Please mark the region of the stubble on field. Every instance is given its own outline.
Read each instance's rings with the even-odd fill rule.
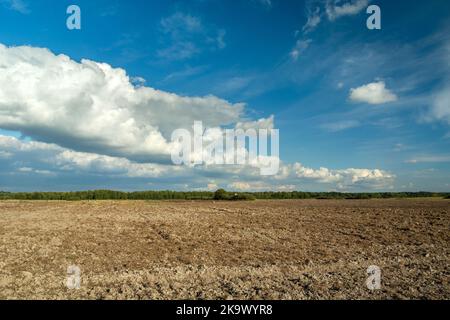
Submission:
[[[303,200],[232,202],[101,201],[68,202],[8,201],[0,202],[0,299],[292,299],[335,299],[450,298],[449,275],[450,208],[448,200]],[[371,291],[366,286],[367,268],[372,265],[380,266],[382,272],[381,289]],[[77,265],[81,271],[80,289],[67,289],[67,266]]]

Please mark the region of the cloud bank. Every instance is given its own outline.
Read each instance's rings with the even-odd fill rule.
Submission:
[[[9,130],[20,131],[25,135],[44,142],[53,143],[79,151],[88,152],[96,152],[112,156],[119,156],[141,161],[150,161],[170,155],[172,146],[169,140],[171,132],[178,128],[190,128],[195,120],[201,119],[206,127],[215,127],[229,125],[241,120],[244,110],[244,104],[233,104],[214,96],[198,97],[185,97],[143,86],[136,87],[131,83],[130,78],[123,69],[114,68],[107,64],[84,60],[79,63],[64,55],[56,55],[46,49],[23,46],[10,48],[0,45],[0,127]]]
[[[214,186],[244,190],[280,190],[305,189],[305,185],[314,185],[326,190],[385,189],[390,187],[395,176],[382,170],[350,168],[346,169],[308,168],[299,163],[281,164],[279,175],[263,178],[255,165],[189,166],[174,166],[170,161],[170,154],[174,145],[170,140],[172,131],[179,128],[191,128],[195,121],[202,121],[212,134],[220,128],[231,127],[242,129],[274,128],[274,116],[264,119],[246,119],[245,114],[245,104],[229,102],[214,96],[196,97],[186,97],[145,86],[142,80],[136,86],[123,69],[114,68],[107,64],[86,60],[77,62],[64,55],[55,55],[47,49],[26,46],[8,47],[0,44],[0,128],[20,132],[29,139],[0,135],[0,164],[5,168],[0,175],[16,174],[45,176],[48,180],[70,172],[75,176],[104,176],[146,180],[156,183],[160,181],[173,181],[190,189],[203,185],[206,190]]]

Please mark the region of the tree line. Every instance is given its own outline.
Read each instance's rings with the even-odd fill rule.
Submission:
[[[284,192],[228,192],[223,189],[220,189],[215,192],[203,191],[191,191],[187,192],[179,191],[149,191],[127,192],[108,190],[100,190],[69,192],[19,192],[15,193],[7,192],[0,192],[0,200],[65,200],[69,201],[86,200],[227,200],[284,199],[373,199],[406,198],[437,197],[450,199],[450,193],[418,192],[391,192],[369,193],[350,193],[328,192],[304,192],[300,191]]]

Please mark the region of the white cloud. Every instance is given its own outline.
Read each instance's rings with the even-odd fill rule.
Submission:
[[[294,163],[293,168],[295,174],[298,178],[302,178],[318,180],[318,181],[326,183],[336,182],[341,181],[342,177],[339,173],[333,172],[326,168],[321,168],[317,169],[317,170],[305,167],[299,163]]]
[[[209,183],[208,185],[207,183],[207,188],[205,188],[209,191],[215,191],[220,188],[219,187],[216,183]]]
[[[331,123],[326,123],[321,125],[321,128],[327,131],[332,132],[337,132],[353,128],[360,126],[360,122],[355,120],[342,120],[344,121],[340,121]]]
[[[190,128],[197,119],[203,121],[204,127],[212,128],[206,136],[212,138],[222,127],[251,128],[274,128],[274,117],[254,120],[243,118],[245,104],[233,104],[213,96],[199,97],[184,97],[143,86],[135,87],[123,69],[114,69],[107,64],[84,60],[79,63],[64,55],[55,55],[48,50],[24,46],[10,48],[0,45],[0,128],[17,131],[38,141],[22,140],[7,136],[0,136],[0,155],[12,169],[31,168],[33,174],[83,173],[89,175],[151,179],[157,181],[176,178],[182,184],[201,186],[209,184],[211,188],[221,185],[230,185],[238,179],[246,182],[233,188],[257,190],[292,190],[304,181],[333,186],[357,187],[362,186],[370,188],[383,186],[390,182],[394,176],[381,170],[373,169],[344,169],[336,170],[325,168],[314,169],[303,167],[300,163],[281,165],[279,174],[274,177],[261,177],[259,167],[254,163],[244,166],[220,166],[178,167],[162,160],[170,160],[170,152],[173,145],[169,140],[173,129]]]
[[[379,169],[357,169],[353,168],[333,170],[326,168],[313,169],[305,167],[299,163],[295,163],[292,168],[296,176],[300,178],[316,180],[323,183],[332,183],[336,185],[340,188],[347,188],[356,185],[364,185],[378,188],[387,187],[391,185],[395,177],[393,174]]]
[[[447,42],[442,46],[440,50],[443,54],[440,69],[444,71],[444,78],[443,85],[434,92],[432,96],[430,108],[427,114],[422,119],[429,122],[434,121],[440,121],[444,122],[450,126],[450,43],[447,39]],[[450,137],[450,132],[443,137],[446,139]]]
[[[74,150],[142,160],[151,160],[155,158],[168,157],[173,146],[169,140],[173,130],[179,128],[190,128],[196,120],[200,120],[208,127],[215,127],[233,124],[239,121],[244,110],[244,104],[233,104],[213,96],[199,97],[184,97],[143,86],[134,87],[124,69],[116,69],[107,64],[84,60],[79,63],[64,55],[55,55],[46,49],[35,48],[26,46],[9,48],[0,44],[0,128],[19,131],[38,140],[63,146]]]
[[[158,57],[163,58],[167,60],[183,60],[188,59],[199,53],[201,51],[193,42],[185,41],[177,41],[170,46],[164,49],[158,50]]]
[[[173,81],[180,81],[192,76],[198,75],[207,69],[205,66],[202,66],[192,67],[189,66],[184,69],[179,71],[172,72],[163,79],[162,83],[165,83]]]
[[[378,82],[370,83],[357,88],[352,88],[350,91],[350,100],[357,102],[362,102],[370,104],[382,104],[395,101],[398,99],[396,95],[386,88],[385,82],[380,81]]]
[[[251,82],[254,79],[250,76],[236,76],[226,79],[222,78],[220,82],[213,88],[215,93],[220,94],[228,94],[237,92],[241,92],[248,87]]]
[[[236,124],[235,128],[238,129],[246,130],[251,129],[259,130],[261,129],[265,129],[269,130],[274,129],[274,116],[272,115],[268,118],[262,118],[258,120],[255,121],[239,122]]]
[[[332,189],[378,189],[386,188],[391,186],[395,176],[388,172],[376,169],[339,169],[335,170],[326,168],[313,169],[306,167],[299,163],[281,165],[279,175],[272,177],[261,177],[258,168],[252,165],[242,166],[209,166],[193,167],[134,162],[122,157],[113,157],[92,153],[78,152],[57,146],[53,144],[40,143],[32,141],[23,141],[14,137],[0,136],[0,149],[8,155],[8,161],[13,164],[20,164],[16,170],[22,173],[55,175],[63,173],[84,174],[116,177],[139,178],[147,178],[156,183],[165,179],[176,179],[181,184],[186,184],[193,189],[193,185],[207,185],[208,190],[216,190],[221,184],[231,190],[242,191],[258,191],[269,190],[280,191],[301,190],[299,186],[308,183],[330,187]]]
[[[316,7],[313,11],[308,9],[308,14],[307,21],[304,26],[303,25],[302,31],[306,34],[312,31],[320,24],[321,20],[321,18],[320,7]]]
[[[167,60],[185,60],[199,54],[205,49],[214,50],[223,50],[226,46],[225,38],[226,32],[224,29],[218,29],[204,25],[200,18],[181,12],[176,12],[170,16],[163,18],[160,23],[161,32],[165,35],[166,42],[166,46],[157,52],[158,57]]]
[[[237,191],[237,190],[242,191],[247,191],[251,189],[251,185],[249,183],[245,182],[234,182],[228,185],[228,186],[230,190]]]
[[[174,36],[179,36],[179,33],[189,32],[192,33],[201,32],[203,31],[203,27],[202,23],[200,19],[191,15],[180,12],[177,12],[172,15],[161,20],[161,26],[164,33],[168,33]]]
[[[293,49],[291,50],[290,54],[291,58],[295,61],[298,60],[299,56],[306,51],[312,41],[311,39],[306,39],[308,40],[297,40],[295,45]]]
[[[386,182],[390,182],[395,176],[385,171],[377,169],[361,169],[349,168],[351,169],[339,170],[336,171],[345,177],[350,178],[353,184],[357,183],[374,182],[378,182],[383,185]]]
[[[1,151],[0,152],[0,159],[6,159],[10,158],[13,154],[9,152]]]
[[[0,4],[1,3],[5,6],[10,9],[18,12],[23,14],[27,14],[30,13],[30,10],[27,3],[25,1],[21,0],[0,0]]]
[[[228,189],[231,191],[251,192],[254,191],[293,191],[297,188],[296,187],[295,185],[276,185],[261,181],[251,182],[236,181],[228,185]]]
[[[176,171],[177,167],[167,166],[149,163],[136,163],[124,158],[111,157],[97,154],[76,152],[69,150],[65,150],[56,155],[55,160],[58,167],[64,170],[76,170],[81,169],[87,171],[106,174],[112,174],[123,175],[129,177],[142,177],[151,178],[160,176],[172,169]]]
[[[149,163],[139,163],[133,162],[125,158],[113,157],[91,153],[78,152],[57,146],[58,145],[37,142],[33,141],[23,141],[14,137],[4,136],[0,136],[0,148],[9,154],[9,158],[21,154],[26,154],[23,158],[33,162],[53,166],[52,169],[66,171],[76,171],[81,170],[87,172],[94,172],[98,174],[103,174],[120,175],[128,177],[157,177],[169,172],[173,173],[180,170],[180,167]],[[24,173],[53,174],[51,170],[44,170],[34,169],[30,167],[19,167],[18,171]]]
[[[431,108],[429,113],[427,117],[426,116],[427,120],[435,120],[444,121],[448,124],[450,124],[450,85],[449,85],[443,89],[434,96]]]
[[[325,14],[328,18],[328,20],[332,22],[341,17],[355,15],[359,13],[368,7],[370,0],[309,0],[306,6],[307,20],[302,29],[304,35],[308,34],[316,28],[322,22],[322,18]],[[298,33],[296,31],[296,36]]]
[[[23,151],[21,152],[34,151],[51,151],[60,150],[61,148],[54,144],[50,144],[33,141],[27,141],[26,143],[14,137],[0,135],[0,147],[4,150]]]
[[[322,190],[326,186],[332,190],[336,189],[347,190],[357,190],[366,189],[370,190],[391,189],[396,176],[386,171],[377,169],[350,168],[346,169],[331,169],[323,167],[316,169],[306,167],[300,163],[286,164],[281,167],[279,175],[271,181],[262,181],[260,180],[254,181],[254,177],[249,177],[245,180],[241,180],[228,184],[228,189],[239,191],[262,191],[266,190],[283,191],[301,190],[300,186],[307,184],[321,185]],[[247,170],[240,174],[241,179],[246,176]]]
[[[225,38],[226,34],[226,31],[223,29],[219,29],[218,32],[217,37],[214,39],[217,45],[217,48],[220,49],[224,49],[226,46]]]
[[[333,21],[341,17],[346,16],[355,15],[359,13],[368,7],[370,0],[352,0],[348,1],[336,0],[327,0],[326,7],[326,13],[330,21]]]
[[[17,170],[17,171],[21,173],[30,174],[36,174],[41,175],[54,176],[55,174],[55,173],[48,170],[41,170],[28,167],[22,167]]]
[[[415,157],[404,162],[413,164],[420,163],[443,163],[450,162],[450,155],[424,155],[426,156],[421,156]]]

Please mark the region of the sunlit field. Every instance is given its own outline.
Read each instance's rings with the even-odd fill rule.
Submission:
[[[440,199],[391,199],[385,200],[374,199],[370,200],[293,200],[237,202],[203,201],[86,201],[79,202],[49,201],[0,201],[0,298],[17,299],[25,298],[38,299],[330,299],[355,298],[381,299],[408,298],[445,299],[450,295],[448,259],[450,216],[449,201]],[[369,291],[367,268],[375,265],[381,269],[381,288]],[[71,286],[72,270],[78,270],[79,286]]]

